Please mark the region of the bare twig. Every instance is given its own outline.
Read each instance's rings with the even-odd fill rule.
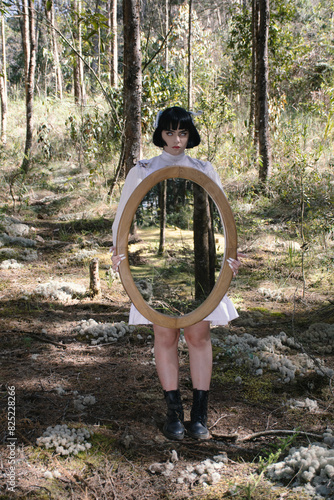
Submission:
[[[210,430],[216,426],[220,421],[221,420],[224,418],[226,418],[230,416],[231,415],[224,414],[220,416],[214,423],[214,424],[209,427],[209,431]]]
[[[142,70],[144,72],[145,70],[151,63],[159,53],[160,53],[164,46],[174,26],[172,24],[168,32],[162,42],[159,48],[154,54],[148,61],[144,63]]]
[[[280,430],[272,430],[262,431],[248,435],[244,437],[240,438],[236,435],[225,436],[223,435],[211,433],[212,437],[216,439],[226,439],[233,440],[239,442],[244,442],[251,441],[260,437],[270,436],[285,435],[294,435],[299,436],[310,437],[316,439],[321,439],[321,441],[323,437],[322,435],[306,432],[295,430],[286,430],[282,429]]]
[[[27,332],[27,336],[28,335],[34,338],[35,338],[40,341],[45,343],[49,343],[56,346],[56,347],[60,347],[64,349],[68,348],[67,347],[66,345],[53,341],[49,339],[30,332]]]

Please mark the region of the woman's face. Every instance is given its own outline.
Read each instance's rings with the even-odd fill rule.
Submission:
[[[178,155],[182,154],[185,150],[187,146],[189,138],[189,130],[180,129],[179,127],[175,130],[172,129],[168,130],[163,130],[161,134],[162,139],[164,140],[166,144],[163,148],[166,152],[172,155]]]

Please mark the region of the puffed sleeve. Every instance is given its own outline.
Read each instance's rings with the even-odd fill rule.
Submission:
[[[129,172],[126,178],[122,191],[116,215],[113,224],[112,228],[112,232],[113,246],[117,247],[116,246],[117,231],[120,219],[126,204],[131,195],[135,189],[140,183],[145,176],[143,167],[138,166],[134,166]]]
[[[210,162],[209,161],[205,163],[205,167],[204,171],[221,189],[224,192],[223,186],[222,185],[221,180],[218,173]]]

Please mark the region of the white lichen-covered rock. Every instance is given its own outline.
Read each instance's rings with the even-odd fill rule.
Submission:
[[[72,262],[81,263],[92,258],[97,254],[97,250],[93,249],[91,250],[85,249],[81,249],[78,251],[69,257],[69,258]]]
[[[263,287],[258,289],[258,292],[267,300],[282,302],[286,299],[285,298],[283,291],[279,290],[273,290],[269,288],[265,288]]]
[[[73,282],[53,281],[54,280],[38,285],[35,289],[30,295],[35,296],[39,296],[45,299],[50,299],[57,300],[65,302],[73,298],[82,298],[86,293],[86,288],[82,285]]]
[[[320,495],[320,498],[334,498],[334,438],[332,429],[326,429],[323,435],[324,439],[323,442],[315,442],[306,447],[295,448],[291,448],[287,457],[281,462],[270,465],[267,469],[266,474],[270,480],[290,484],[297,490],[303,489],[312,496]]]
[[[72,333],[82,336],[86,338],[91,341],[91,345],[96,345],[111,342],[115,342],[127,334],[132,332],[136,328],[133,326],[128,326],[125,322],[107,323],[99,323],[92,319],[87,320],[82,320],[77,327],[72,330]]]
[[[17,246],[21,247],[28,248],[36,247],[36,241],[31,239],[25,238],[18,236],[10,236],[6,233],[2,233],[0,236],[0,242],[1,242],[3,246]]]
[[[77,391],[73,391],[74,398],[73,401],[74,408],[79,411],[84,411],[90,406],[95,405],[96,401],[95,397],[93,395],[89,395],[83,396],[85,395],[79,395]]]
[[[139,280],[136,280],[135,284],[145,301],[149,303],[152,298],[153,293],[153,289],[152,284],[150,281],[143,279]]]
[[[334,353],[334,324],[320,323],[314,323],[309,327],[307,331],[303,333],[302,338],[302,342],[306,345],[311,347],[321,354],[329,354]]]
[[[301,347],[293,338],[289,338],[284,332],[274,336],[269,336],[262,338],[257,338],[250,334],[246,333],[240,336],[236,335],[227,335],[223,340],[217,339],[213,339],[213,344],[221,348],[221,354],[217,355],[216,359],[218,362],[222,354],[227,357],[238,366],[245,366],[256,375],[262,375],[265,369],[279,373],[281,381],[285,383],[292,382],[297,376],[304,376],[312,371],[314,371],[320,375],[334,376],[334,371],[325,367],[323,361],[319,359],[314,360],[304,353],[292,353],[291,348],[297,351]]]
[[[56,452],[64,456],[69,455],[76,455],[81,451],[85,451],[91,448],[91,444],[87,441],[91,436],[91,432],[84,428],[70,428],[65,424],[63,425],[57,425],[54,427],[48,427],[41,437],[37,438],[36,442],[38,446],[44,447],[47,449],[55,449]]]
[[[25,249],[19,254],[19,258],[24,261],[27,262],[32,262],[38,260],[38,253],[36,250],[30,249]]]
[[[161,474],[169,478],[170,481],[180,484],[186,484],[190,485],[194,484],[202,484],[203,486],[211,484],[217,484],[221,479],[221,475],[228,460],[226,453],[222,453],[216,456],[211,459],[207,459],[195,465],[189,465],[186,467],[182,466],[182,463],[178,460],[173,463],[169,461],[164,463],[155,463],[149,466],[148,470],[153,474]]]
[[[5,227],[6,233],[10,236],[19,237],[23,237],[29,235],[30,229],[28,225],[20,223],[9,223],[11,224],[6,224]]]
[[[8,270],[9,269],[20,269],[20,268],[24,267],[23,264],[19,263],[14,259],[4,260],[0,265],[0,269]]]
[[[319,409],[317,401],[313,400],[309,398],[305,398],[305,400],[301,400],[291,399],[287,401],[287,405],[291,408],[305,408],[309,410],[311,412],[317,412]]]

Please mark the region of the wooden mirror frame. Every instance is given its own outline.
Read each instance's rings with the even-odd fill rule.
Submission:
[[[229,204],[221,188],[209,177],[197,169],[190,167],[172,165],[158,170],[154,172],[141,181],[128,200],[120,219],[117,234],[116,255],[124,254],[126,258],[121,263],[119,267],[120,276],[123,286],[134,305],[141,314],[154,324],[170,328],[183,328],[199,322],[214,311],[228,290],[233,274],[227,262],[228,258],[236,259],[237,249],[237,235],[234,217]],[[131,273],[128,258],[128,239],[133,218],[140,203],[149,190],[158,183],[170,178],[183,178],[195,182],[207,191],[215,203],[219,211],[224,229],[225,247],[223,264],[218,278],[214,287],[209,295],[201,305],[193,311],[181,316],[173,316],[162,314],[151,307],[143,298],[136,286]]]

